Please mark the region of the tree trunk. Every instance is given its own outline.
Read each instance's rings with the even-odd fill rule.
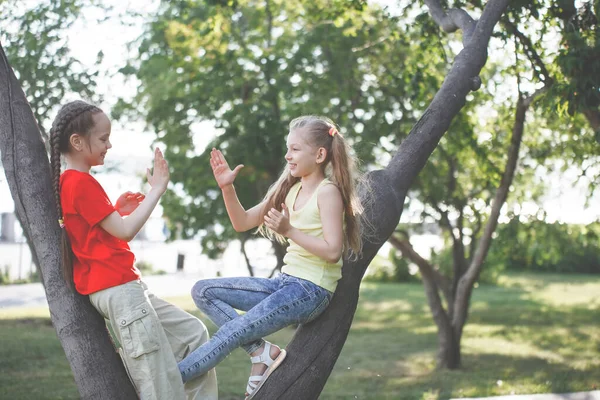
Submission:
[[[438,341],[437,368],[442,369],[458,369],[461,365],[461,349],[460,338],[455,335],[455,331],[452,326],[438,329]]]
[[[522,98],[520,91],[515,112],[515,120],[505,169],[493,201],[490,216],[484,227],[484,231],[478,242],[477,249],[471,260],[469,268],[461,278],[458,286],[455,301],[453,305],[454,309],[452,324],[455,329],[455,337],[459,344],[463,329],[467,319],[470,299],[474,283],[478,278],[492,241],[492,236],[496,228],[501,209],[507,198],[509,190],[513,180],[518,160],[520,147],[524,130],[525,119],[528,108],[534,99],[547,88],[544,87],[526,98]]]
[[[256,399],[317,399],[323,388],[332,370],[347,336],[358,303],[358,289],[365,270],[380,248],[394,231],[399,221],[407,191],[446,131],[452,120],[465,103],[467,94],[476,86],[478,75],[487,58],[487,46],[494,27],[507,6],[508,0],[489,0],[479,21],[469,33],[465,48],[458,55],[443,85],[422,117],[413,128],[385,170],[374,171],[368,175],[370,190],[360,189],[361,198],[370,197],[365,213],[375,230],[364,243],[364,253],[358,261],[344,261],[343,276],[339,283],[334,297],[328,309],[316,320],[299,328],[289,346],[287,359],[257,394]]]
[[[52,321],[71,367],[82,399],[135,399],[136,395],[118,355],[115,351],[107,334],[104,321],[91,305],[87,297],[72,293],[62,278],[61,270],[60,237],[47,154],[35,119],[23,92],[9,64],[4,51],[0,45],[0,125],[0,149],[7,179],[19,219],[23,222],[22,227],[32,242],[33,254],[39,261]]]
[[[437,276],[438,272],[412,248],[408,239],[402,240],[392,235],[388,241],[396,248],[401,251],[403,256],[409,259],[417,265],[422,275],[425,291],[433,318],[438,328],[438,345],[437,364],[438,368],[456,369],[460,367],[461,357],[461,337],[468,313],[470,297],[475,280],[465,283],[466,272],[456,275],[458,270],[455,264],[453,282],[459,282],[462,292],[447,294],[447,281]],[[516,108],[510,147],[502,179],[492,203],[492,210],[483,234],[478,241],[475,254],[472,258],[468,273],[478,277],[491,242],[492,235],[496,227],[501,208],[506,200],[509,189],[512,183],[519,156],[519,151],[523,136],[526,113],[532,101],[547,88],[543,88],[523,99],[520,92]],[[438,287],[445,295],[449,305],[449,310],[444,309],[439,298]],[[442,214],[442,223],[449,226],[449,221]],[[453,246],[457,244],[454,238]]]

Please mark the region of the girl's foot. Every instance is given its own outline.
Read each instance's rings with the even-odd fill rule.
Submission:
[[[247,387],[246,396],[247,400],[251,399],[264,383],[268,377],[281,363],[286,356],[286,352],[277,346],[265,341],[265,343],[261,347],[251,354],[251,358],[252,364],[250,376]]]

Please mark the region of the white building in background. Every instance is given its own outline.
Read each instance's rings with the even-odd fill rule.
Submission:
[[[16,215],[12,212],[4,212],[0,214],[0,242],[5,242],[14,243],[16,239],[15,232],[15,228],[17,224]]]

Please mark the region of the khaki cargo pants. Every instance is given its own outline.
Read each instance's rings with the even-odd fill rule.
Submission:
[[[209,339],[207,328],[199,319],[150,293],[146,285],[140,281],[134,281],[110,288],[91,294],[89,298],[93,306],[111,323],[113,332],[122,347],[121,355],[135,388],[142,400],[172,400],[195,399],[217,400],[218,396],[216,374],[214,369],[199,377],[183,384],[177,363]]]

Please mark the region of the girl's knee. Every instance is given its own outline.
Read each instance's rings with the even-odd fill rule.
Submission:
[[[210,280],[200,280],[192,287],[191,294],[192,297],[197,306],[200,308],[210,299],[210,294],[209,290],[212,286]]]

